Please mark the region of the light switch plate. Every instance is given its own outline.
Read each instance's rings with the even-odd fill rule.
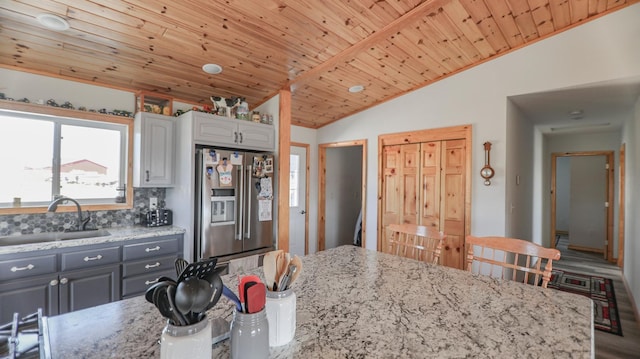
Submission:
[[[149,200],[149,206],[150,210],[156,210],[158,207],[158,201],[157,197],[150,197]]]

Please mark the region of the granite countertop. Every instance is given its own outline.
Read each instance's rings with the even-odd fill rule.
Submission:
[[[172,226],[149,227],[137,226],[131,226],[127,227],[103,228],[111,234],[107,236],[85,238],[33,243],[17,245],[12,245],[0,246],[0,255],[5,254],[21,253],[25,252],[47,250],[53,249],[112,242],[119,242],[141,238],[154,237],[177,234],[181,234],[185,232],[183,228]]]
[[[589,298],[569,293],[474,275],[464,271],[415,261],[351,246],[344,246],[303,257],[303,270],[293,286],[297,296],[297,328],[293,341],[284,346],[270,349],[270,358],[393,358],[504,357],[593,358],[592,302]],[[49,318],[52,353],[54,358],[156,358],[160,357],[159,337],[166,322],[152,304],[146,302],[142,296]],[[231,320],[234,305],[224,297],[207,315]],[[229,344],[227,340],[213,347],[213,358],[229,358]],[[223,280],[231,289],[237,288],[237,276],[224,276]],[[262,275],[260,268],[252,272]]]

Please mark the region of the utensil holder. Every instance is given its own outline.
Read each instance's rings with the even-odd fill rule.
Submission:
[[[211,325],[209,320],[206,317],[198,323],[186,326],[175,326],[169,323],[165,327],[162,332],[161,339],[161,359],[185,358],[196,359],[210,359],[212,356],[212,344]]]
[[[267,317],[269,324],[269,346],[281,346],[289,343],[294,338],[296,327],[296,293],[291,289],[283,291],[267,291],[266,298],[266,306]]]
[[[248,314],[234,310],[233,320],[231,324],[230,343],[232,359],[242,359],[246,358],[259,359],[269,357],[269,325],[266,314],[266,309],[263,308],[260,312]]]

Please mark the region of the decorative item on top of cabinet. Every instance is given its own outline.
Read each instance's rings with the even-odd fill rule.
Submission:
[[[170,187],[174,186],[174,169],[175,135],[176,118],[174,117],[142,112],[136,114],[134,121],[134,144],[133,171],[134,187]]]
[[[136,112],[148,112],[157,114],[161,114],[169,116],[172,115],[172,106],[173,98],[165,95],[159,95],[159,94],[143,92],[141,91],[136,94],[136,105],[137,107]]]

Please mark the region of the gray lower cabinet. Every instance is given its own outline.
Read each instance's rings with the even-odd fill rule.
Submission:
[[[64,272],[60,274],[59,285],[59,314],[87,308],[120,300],[120,263],[104,267]]]
[[[40,307],[49,316],[58,314],[59,308],[59,295],[58,278],[57,273],[50,275],[46,275],[20,279],[1,283],[0,286],[0,324],[6,323],[12,320],[14,311],[25,315],[34,312]]]
[[[156,282],[163,276],[176,278],[174,262],[176,258],[182,256],[182,234],[109,243],[3,255],[0,256],[0,323],[11,321],[14,311],[24,315],[34,312],[39,308],[43,309],[45,315],[51,316],[108,303],[122,299],[143,294],[149,286]]]

